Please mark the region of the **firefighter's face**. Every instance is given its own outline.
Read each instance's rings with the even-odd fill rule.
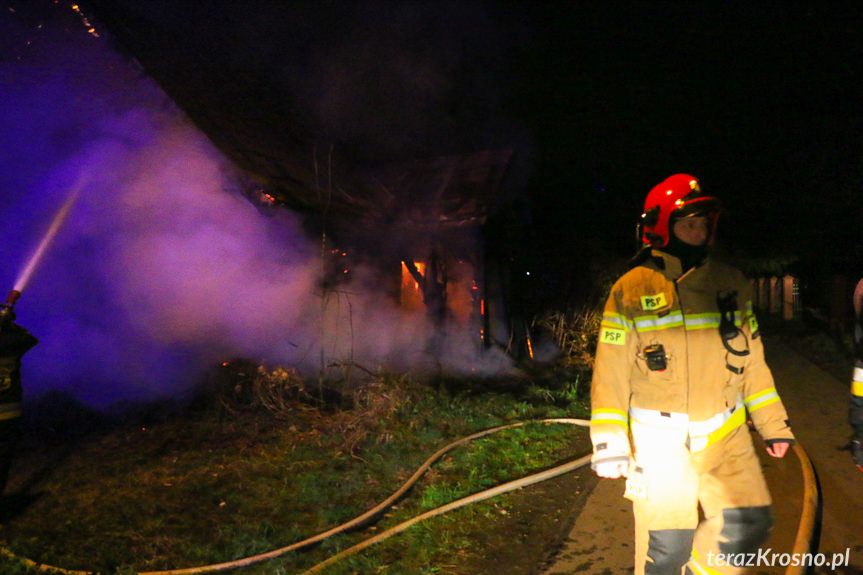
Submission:
[[[682,242],[692,246],[701,246],[706,243],[709,235],[709,222],[707,216],[691,216],[679,219],[674,224],[672,230],[675,236]]]

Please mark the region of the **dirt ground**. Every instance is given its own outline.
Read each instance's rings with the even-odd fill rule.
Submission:
[[[629,505],[622,497],[623,480],[598,480],[589,468],[585,468],[533,485],[507,495],[506,510],[490,529],[477,533],[469,553],[473,562],[459,575],[628,575],[632,573],[632,523]],[[842,448],[849,434],[845,421],[847,409],[847,382],[842,377],[843,369],[822,369],[789,347],[767,343],[768,359],[791,417],[794,431],[815,465],[824,493],[823,522],[820,535],[820,550],[825,553],[850,552],[851,564],[838,569],[818,569],[817,575],[863,575],[863,490],[863,475],[851,465],[849,454]],[[777,523],[788,528],[776,533],[769,543],[777,549],[785,548],[794,538],[801,496],[800,466],[796,456],[780,460],[764,459],[764,467],[776,504]],[[571,458],[575,459],[590,452],[589,441],[582,437],[574,441]],[[785,570],[761,570],[754,571],[757,575],[774,575]]]
[[[525,489],[513,503],[508,519],[497,533],[477,541],[483,558],[471,572],[480,575],[627,575],[632,573],[632,522],[629,504],[622,498],[623,480],[598,480],[588,468]],[[817,365],[787,345],[767,341],[768,360],[789,413],[797,438],[816,469],[822,497],[821,517],[815,533],[819,551],[830,558],[835,554],[847,554],[851,564],[816,568],[817,575],[863,575],[863,476],[851,463],[849,454],[844,448],[850,433],[846,422],[848,385],[844,372],[850,377],[850,367]],[[804,488],[799,457],[790,454],[780,461],[766,456],[761,459],[774,501],[775,530],[765,546],[779,552],[790,551],[797,536]],[[787,572],[785,567],[772,566],[751,570],[758,575],[776,575]],[[763,445],[756,447],[763,454]]]
[[[561,547],[574,525],[578,512],[598,482],[594,473],[588,468],[581,468],[573,472],[528,487],[512,495],[506,516],[491,530],[477,536],[475,546],[472,550],[477,557],[476,561],[469,566],[469,573],[477,575],[538,575],[546,563]],[[585,442],[583,454],[589,452],[589,445]]]

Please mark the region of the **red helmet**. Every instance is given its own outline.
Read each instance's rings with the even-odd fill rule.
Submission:
[[[639,234],[643,243],[658,247],[666,246],[669,239],[669,226],[672,218],[684,217],[699,214],[710,218],[710,235],[707,242],[712,242],[719,213],[719,201],[714,197],[702,194],[697,178],[687,174],[676,174],[669,177],[651,190],[646,199],[639,227]]]

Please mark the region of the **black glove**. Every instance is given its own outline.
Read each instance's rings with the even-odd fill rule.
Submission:
[[[0,329],[4,328],[13,323],[16,319],[16,315],[12,307],[5,305],[0,304]]]

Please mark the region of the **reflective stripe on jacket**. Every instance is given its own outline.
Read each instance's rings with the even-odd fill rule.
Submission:
[[[3,421],[16,418],[21,417],[22,413],[22,405],[19,401],[14,403],[10,403],[0,404],[0,421]]]
[[[684,413],[673,413],[650,410],[634,407],[629,408],[634,431],[640,425],[651,427],[678,430],[693,452],[701,451],[719,441],[734,429],[745,422],[745,412],[743,400],[739,398],[735,405],[704,421],[691,421],[688,415]]]
[[[863,397],[863,368],[859,367],[854,368],[852,383],[851,384],[851,395],[859,397]]]
[[[786,413],[775,387],[772,375],[764,360],[763,348],[751,302],[749,281],[734,267],[710,260],[681,276],[679,259],[654,249],[651,256],[622,276],[612,288],[605,307],[599,337],[591,391],[592,410],[591,435],[594,446],[594,462],[630,455],[630,435],[677,425],[680,441],[687,441],[692,451],[704,450],[717,443],[732,430],[745,422],[747,412],[764,439],[793,439]],[[726,348],[719,333],[724,316],[734,327]],[[731,294],[737,309],[720,310],[719,298]],[[664,358],[665,368],[652,361],[650,350],[658,347],[663,351],[654,353]],[[679,437],[665,433],[661,437]]]

